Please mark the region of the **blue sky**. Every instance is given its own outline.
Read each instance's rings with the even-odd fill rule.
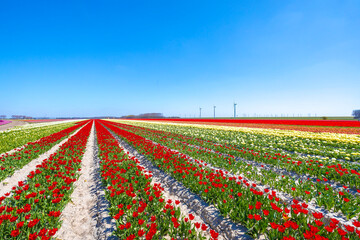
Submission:
[[[233,116],[233,102],[237,103],[237,112],[239,116],[295,114],[311,115],[350,115],[353,109],[360,109],[360,1],[315,1],[225,1],[135,1],[17,1],[5,0],[0,2],[0,115],[24,114],[36,117],[124,115],[151,112],[160,112],[167,116],[197,117],[202,106],[202,116],[212,116],[214,104],[218,116]]]

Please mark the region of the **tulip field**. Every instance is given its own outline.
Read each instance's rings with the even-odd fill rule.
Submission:
[[[360,135],[352,133],[300,131],[289,129],[258,128],[204,124],[190,122],[151,120],[68,120],[70,121],[36,123],[0,132],[0,239],[192,239],[360,239]],[[333,126],[335,122],[326,122],[324,126]],[[352,123],[351,128],[358,128],[357,123]],[[308,121],[308,125],[317,123]]]

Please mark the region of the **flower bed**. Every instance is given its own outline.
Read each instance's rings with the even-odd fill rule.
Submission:
[[[85,121],[80,124],[65,129],[61,131],[42,138],[34,142],[29,142],[23,147],[10,154],[7,153],[1,156],[0,157],[0,181],[4,180],[8,176],[13,174],[15,170],[21,169],[21,168],[32,160],[36,158],[43,153],[49,150],[53,146],[69,135],[77,129],[90,121]]]
[[[271,186],[276,189],[289,194],[294,198],[301,199],[308,202],[315,201],[318,206],[322,206],[329,210],[332,210],[336,212],[340,210],[346,217],[350,219],[358,215],[360,210],[357,206],[360,205],[360,198],[349,193],[347,189],[338,189],[333,187],[326,182],[323,184],[317,181],[308,181],[308,177],[299,178],[299,176],[286,176],[278,177],[279,172],[266,170],[264,165],[259,164],[251,166],[252,162],[240,160],[238,162],[232,155],[224,155],[218,152],[212,151],[207,148],[192,145],[186,142],[190,140],[182,136],[169,137],[170,133],[155,131],[148,129],[138,128],[126,125],[117,125],[124,129],[159,143],[165,146],[178,151],[199,160],[205,164],[209,163],[216,167],[222,168],[235,174],[240,174],[265,185]],[[226,152],[227,148],[218,151]],[[201,141],[196,143],[201,146]],[[181,141],[174,139],[179,138]]]
[[[353,161],[360,160],[360,137],[346,134],[322,133],[309,133],[294,131],[289,131],[269,129],[243,128],[224,127],[204,125],[184,124],[160,123],[155,123],[143,121],[121,121],[122,123],[140,126],[179,134],[199,138],[206,141],[210,140],[222,144],[231,144],[243,147],[247,147],[251,146],[255,150],[273,150],[291,152],[296,152],[306,154],[312,154],[319,155],[326,158],[340,158],[346,160]]]
[[[19,128],[11,129],[1,132],[0,133],[0,154],[13,149],[24,145],[29,142],[33,142],[39,140],[39,139],[73,126],[74,126],[74,122],[68,122],[59,124],[47,126],[48,125],[31,128]],[[22,125],[25,126],[27,125]]]
[[[106,187],[106,197],[110,203],[110,214],[116,221],[117,229],[113,234],[122,239],[134,239],[138,237],[144,237],[147,239],[157,239],[167,237],[177,239],[203,239],[202,234],[194,230],[201,227],[203,231],[208,230],[206,225],[200,226],[196,223],[191,222],[193,219],[191,215],[186,217],[181,214],[181,210],[176,205],[181,202],[165,201],[162,193],[163,189],[160,184],[151,184],[152,174],[145,171],[143,167],[139,166],[137,158],[131,158],[119,147],[118,143],[112,136],[100,123],[96,122],[97,137],[100,151],[99,152],[102,181]],[[218,233],[211,231],[214,240]]]
[[[321,126],[344,127],[360,127],[360,122],[355,120],[292,120],[270,119],[145,119],[148,121],[162,121],[185,122],[191,122],[214,123],[239,123],[262,124],[269,124],[290,125],[314,126]]]
[[[4,125],[8,123],[11,123],[11,121],[5,120],[0,120],[0,125]]]
[[[7,239],[14,238],[19,239],[48,239],[55,234],[60,225],[59,217],[63,208],[70,200],[73,182],[75,182],[79,174],[81,159],[84,153],[88,136],[89,136],[92,124],[88,123],[81,130],[60,147],[60,149],[42,162],[42,164],[37,166],[37,169],[29,174],[26,181],[19,182],[18,186],[4,196],[0,197],[0,239]]]
[[[177,153],[135,134],[115,127],[107,122],[103,121],[106,126],[135,147],[140,152],[145,155],[150,159],[164,171],[171,175],[194,192],[198,194],[206,201],[213,203],[224,215],[229,217],[235,222],[240,222],[250,230],[250,234],[257,236],[264,234],[271,239],[278,239],[291,236],[297,238],[304,238],[309,239],[322,236],[328,239],[340,239],[344,236],[354,239],[358,238],[360,231],[352,226],[340,227],[335,219],[329,224],[322,221],[324,216],[320,213],[309,214],[306,204],[300,205],[295,199],[292,205],[286,205],[280,201],[275,192],[269,192],[269,190],[259,191],[249,184],[244,180],[228,177],[222,172],[213,171],[200,164],[197,164],[191,161],[185,156],[181,156]],[[359,223],[355,220],[354,225],[360,227]]]

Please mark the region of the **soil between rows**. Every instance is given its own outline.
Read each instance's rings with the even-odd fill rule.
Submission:
[[[12,128],[16,126],[20,126],[24,125],[29,124],[29,123],[22,121],[12,120],[14,121],[12,121],[9,123],[2,125],[0,125],[0,131],[4,131],[8,129]]]

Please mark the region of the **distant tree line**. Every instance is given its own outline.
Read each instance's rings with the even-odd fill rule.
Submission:
[[[150,119],[167,118],[180,118],[176,116],[166,117],[162,115],[164,114],[160,113],[142,113],[144,114],[134,115],[129,115],[123,116],[120,118],[127,119]]]
[[[131,119],[143,119],[160,118],[164,118],[163,114],[161,113],[142,113],[144,114],[134,115],[129,115],[123,116],[120,118]]]
[[[354,118],[360,120],[360,110],[353,110],[352,116],[353,114]]]
[[[11,118],[14,119],[32,119],[32,117],[23,115],[12,115]]]
[[[33,119],[32,117],[24,115],[12,115],[11,118],[14,119]],[[0,119],[3,119],[7,118],[7,115],[0,115]]]

